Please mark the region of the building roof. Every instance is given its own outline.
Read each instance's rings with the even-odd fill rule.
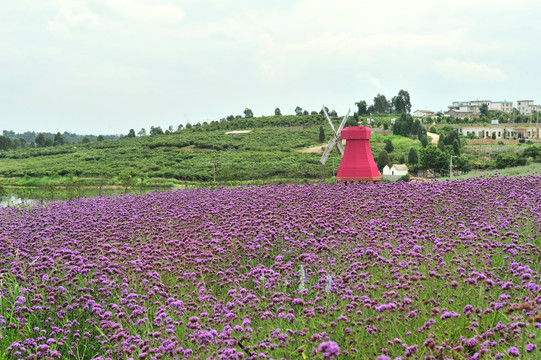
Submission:
[[[408,169],[407,165],[403,164],[396,164],[392,166],[397,170],[406,171],[408,171]]]

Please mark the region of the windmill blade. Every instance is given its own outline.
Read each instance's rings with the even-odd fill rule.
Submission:
[[[350,113],[350,109],[348,109],[348,111],[344,117],[338,129],[338,133],[340,133],[344,126],[348,118]]]
[[[335,136],[337,135],[337,133],[331,120],[327,113],[327,112],[324,105],[323,104],[322,110],[326,118],[329,123],[332,130]]]
[[[342,120],[342,121],[336,133],[338,138],[340,137],[341,130],[342,130],[349,116],[350,110],[349,108],[348,111]],[[342,143],[342,141],[341,140],[336,143],[336,144],[339,151],[342,156],[344,153],[344,149]]]
[[[329,141],[326,148],[323,153],[322,158],[321,156],[320,162],[324,165],[331,151],[338,139],[336,135],[329,140]]]

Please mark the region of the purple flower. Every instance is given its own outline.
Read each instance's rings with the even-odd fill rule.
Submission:
[[[517,347],[512,347],[508,349],[507,352],[510,356],[517,357],[519,356],[519,351]]]
[[[318,350],[322,355],[324,359],[330,359],[335,357],[339,355],[340,353],[340,348],[338,344],[336,342],[332,341],[325,341],[319,345]]]

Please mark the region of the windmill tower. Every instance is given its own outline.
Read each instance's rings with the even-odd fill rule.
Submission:
[[[333,131],[334,135],[329,141],[320,161],[324,164],[335,144],[343,157],[338,168],[336,179],[337,182],[348,182],[352,181],[359,182],[368,182],[372,183],[381,181],[381,176],[376,165],[371,152],[369,141],[371,134],[369,127],[361,127],[355,126],[343,128],[350,113],[349,110],[336,131],[323,105],[323,111]],[[346,139],[346,148],[344,149],[341,143],[341,139]]]

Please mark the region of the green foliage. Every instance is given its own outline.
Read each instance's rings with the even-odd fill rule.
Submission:
[[[378,93],[376,97],[374,97],[374,104],[373,104],[375,112],[380,113],[385,113],[389,112],[390,105],[385,96],[381,94]]]
[[[394,149],[393,143],[392,143],[391,139],[387,139],[385,142],[385,148],[384,148],[387,153],[392,153]]]
[[[322,143],[325,141],[325,133],[323,127],[324,126],[320,126],[319,131],[319,142]]]
[[[496,160],[496,167],[499,169],[510,167],[525,165],[525,161],[521,158],[515,153],[506,152],[502,152],[497,155]]]
[[[438,148],[433,146],[429,146],[420,151],[420,167],[423,169],[432,169],[440,173],[444,173],[449,170],[450,160],[450,154],[442,151]]]
[[[419,139],[421,143],[423,148],[426,148],[427,147],[429,142],[428,140],[428,136],[426,134],[421,136],[420,135]]]
[[[360,115],[364,115],[368,114],[368,109],[367,102],[364,100],[360,100],[360,101],[355,103],[358,109],[358,114]]]
[[[409,173],[407,174],[406,174],[402,176],[397,180],[399,181],[403,181],[407,182],[410,181],[410,177]]]
[[[489,113],[488,106],[486,103],[484,103],[480,106],[479,110],[482,115],[487,116],[488,116],[488,111]]]
[[[411,107],[410,96],[408,92],[404,90],[400,90],[397,96],[393,97],[391,101],[392,107],[395,113],[410,113],[411,109]]]
[[[4,136],[0,136],[0,150],[9,150],[14,148],[14,145],[12,140],[11,139],[11,138]]]
[[[376,162],[379,171],[381,172],[386,165],[389,165],[390,160],[387,151],[383,150],[378,154],[378,156]]]
[[[419,155],[417,149],[412,147],[409,152],[408,155],[408,163],[412,165],[414,165],[418,164],[419,160]]]
[[[253,112],[251,109],[247,108],[244,111],[245,118],[252,118],[254,117]]]
[[[414,120],[410,114],[402,113],[399,119],[396,120],[393,126],[393,134],[402,136],[407,137],[415,135],[420,139],[426,132],[420,123],[419,119]]]
[[[532,145],[523,150],[521,154],[521,157],[526,158],[532,158],[537,162],[541,162],[541,145]]]

